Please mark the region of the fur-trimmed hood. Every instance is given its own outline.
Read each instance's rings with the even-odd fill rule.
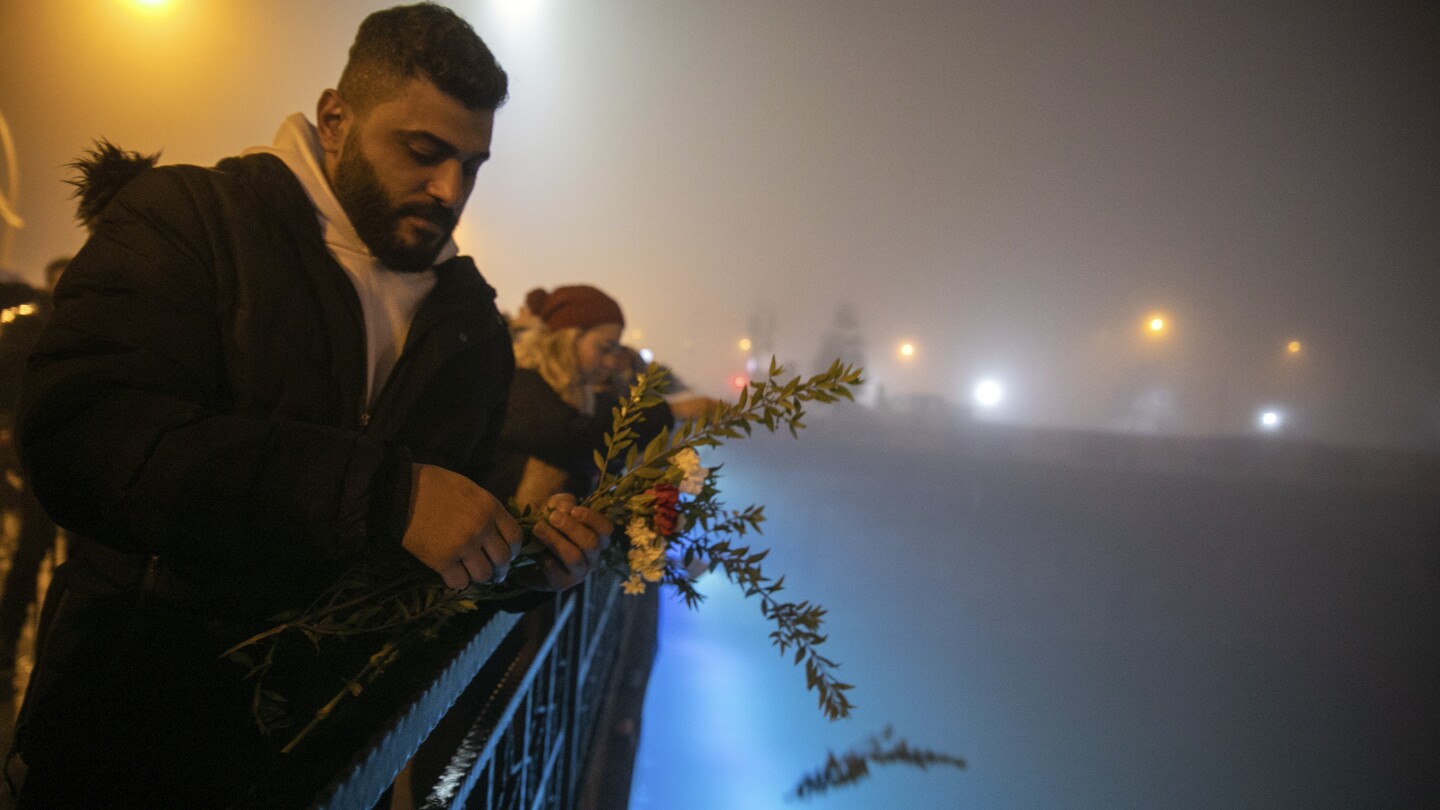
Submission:
[[[88,229],[92,229],[95,222],[114,197],[129,181],[158,163],[160,152],[149,155],[124,150],[103,139],[96,142],[85,154],[69,165],[76,173],[68,182],[76,188],[74,196],[77,200],[77,219]]]

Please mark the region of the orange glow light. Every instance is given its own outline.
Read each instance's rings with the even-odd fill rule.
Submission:
[[[1298,354],[1302,349],[1302,345],[1300,341],[1292,341],[1287,344],[1287,352],[1291,354]]]
[[[745,375],[741,374],[736,374],[731,379],[732,386],[738,390],[744,389],[749,381]]]
[[[124,0],[126,5],[138,12],[149,15],[156,16],[167,13],[173,9],[178,0]]]

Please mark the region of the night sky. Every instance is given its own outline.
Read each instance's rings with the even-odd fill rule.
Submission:
[[[457,3],[512,75],[512,101],[499,114],[494,150],[457,236],[513,310],[532,286],[589,281],[615,294],[628,310],[633,342],[652,348],[698,388],[720,394],[745,359],[736,345],[757,313],[774,317],[773,352],[807,373],[839,306],[854,305],[873,387],[896,401],[921,393],[963,404],[979,374],[996,375],[1008,389],[997,419],[1071,426],[1229,434],[1250,431],[1254,409],[1275,404],[1293,415],[1294,434],[1328,441],[1440,448],[1440,76],[1440,13],[1434,3],[1243,2],[1171,3],[753,2],[534,0],[528,3]],[[385,2],[176,2],[166,15],[144,15],[119,0],[62,0],[0,5],[0,103],[20,156],[18,211],[29,221],[1,259],[32,280],[49,258],[78,248],[63,167],[94,138],[205,165],[270,137],[286,113],[313,110],[320,91],[335,82],[358,20]],[[1169,321],[1162,339],[1146,339],[1142,324],[1157,312]],[[910,361],[895,352],[904,340],[918,349]]]

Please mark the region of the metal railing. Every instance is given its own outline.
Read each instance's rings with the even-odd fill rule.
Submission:
[[[425,681],[405,707],[401,706],[319,796],[316,807],[348,810],[375,807],[392,788],[418,798],[417,807],[558,810],[574,807],[583,781],[600,708],[609,689],[627,630],[635,624],[625,619],[641,602],[621,595],[618,580],[600,573],[550,604],[522,615],[496,613],[461,646],[458,654]],[[636,632],[655,632],[642,623]]]

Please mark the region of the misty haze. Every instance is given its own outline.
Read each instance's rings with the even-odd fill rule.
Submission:
[[[642,810],[782,807],[799,776],[889,724],[913,742],[967,758],[965,771],[892,769],[811,802],[820,808],[1419,807],[1440,805],[1440,92],[1440,9],[1434,2],[823,2],[819,0],[474,0],[451,3],[489,44],[512,79],[492,147],[455,237],[513,313],[531,288],[593,283],[624,304],[627,344],[647,351],[700,393],[728,400],[777,360],[789,374],[818,374],[837,358],[866,369],[857,403],[815,407],[800,438],[762,436],[715,452],[730,505],[766,504],[768,569],[785,574],[789,596],[826,605],[831,651],[860,708],[842,724],[821,719],[800,670],[770,647],[757,606],[713,572],[700,580],[708,601],[696,612],[664,599],[658,653],[645,700],[630,806]],[[0,271],[38,285],[46,262],[80,248],[66,166],[97,139],[201,166],[270,140],[280,122],[334,84],[359,19],[390,2],[176,2],[168,15],[142,16],[120,0],[56,0],[0,4],[0,106],[15,162],[0,165],[0,189],[24,227],[0,227]]]

